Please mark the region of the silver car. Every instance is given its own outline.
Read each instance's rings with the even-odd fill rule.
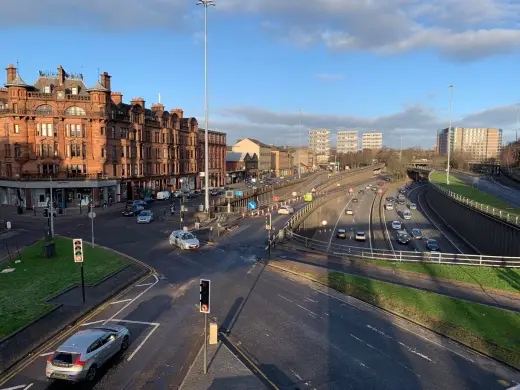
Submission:
[[[137,217],[137,223],[151,223],[153,220],[153,213],[149,210],[144,210],[140,212]]]
[[[119,352],[125,351],[129,345],[129,330],[123,326],[117,325],[104,325],[83,330],[76,333],[68,339],[51,355],[47,358],[46,373],[47,379],[55,379],[73,382],[79,382],[85,380],[92,381],[96,378],[99,368],[111,358]]]
[[[195,249],[199,248],[200,244],[199,240],[191,233],[181,230],[173,231],[169,237],[169,241],[170,245],[174,245],[184,250]]]

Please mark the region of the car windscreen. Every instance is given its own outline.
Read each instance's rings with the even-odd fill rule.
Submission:
[[[186,233],[184,234],[180,237],[184,240],[194,239],[195,237],[190,233]]]
[[[149,211],[142,211],[140,214],[140,216],[151,216],[151,212]]]

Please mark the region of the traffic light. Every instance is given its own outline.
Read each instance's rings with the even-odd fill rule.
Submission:
[[[266,215],[266,220],[265,222],[266,226],[266,230],[271,230],[272,221],[271,216],[271,214],[269,213],[267,214]]]
[[[203,313],[210,313],[210,280],[201,279],[200,282],[200,312]]]
[[[83,255],[83,250],[82,239],[73,239],[73,240],[74,262],[79,263],[83,263],[84,253]]]

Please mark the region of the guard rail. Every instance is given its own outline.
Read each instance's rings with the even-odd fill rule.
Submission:
[[[373,165],[367,166],[351,169],[346,171],[342,171],[342,173],[333,175],[325,180],[325,181],[316,187],[317,192],[327,188],[335,182],[342,179],[350,174],[355,173],[371,170],[380,169],[384,168],[386,164],[375,164]]]

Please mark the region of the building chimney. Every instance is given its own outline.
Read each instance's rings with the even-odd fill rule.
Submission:
[[[17,70],[14,66],[13,64],[9,64],[8,68],[6,68],[7,76],[7,83],[13,82],[16,77],[16,74]]]
[[[178,108],[174,109],[172,109],[170,110],[170,114],[176,114],[179,118],[179,119],[183,118],[183,110]]]
[[[121,92],[111,92],[111,98],[114,103],[115,104],[117,105],[122,103],[123,101],[123,96]]]
[[[59,86],[63,86],[65,82],[65,75],[66,73],[61,65],[58,68],[58,84]]]
[[[152,104],[152,111],[155,112],[160,111],[164,111],[164,105],[160,103],[156,103]]]
[[[107,72],[103,72],[101,75],[101,85],[105,88],[110,91],[111,89],[111,83],[110,81],[111,77]]]
[[[132,98],[131,103],[133,105],[140,105],[144,110],[145,108],[145,102],[144,98],[140,97],[136,98]]]

